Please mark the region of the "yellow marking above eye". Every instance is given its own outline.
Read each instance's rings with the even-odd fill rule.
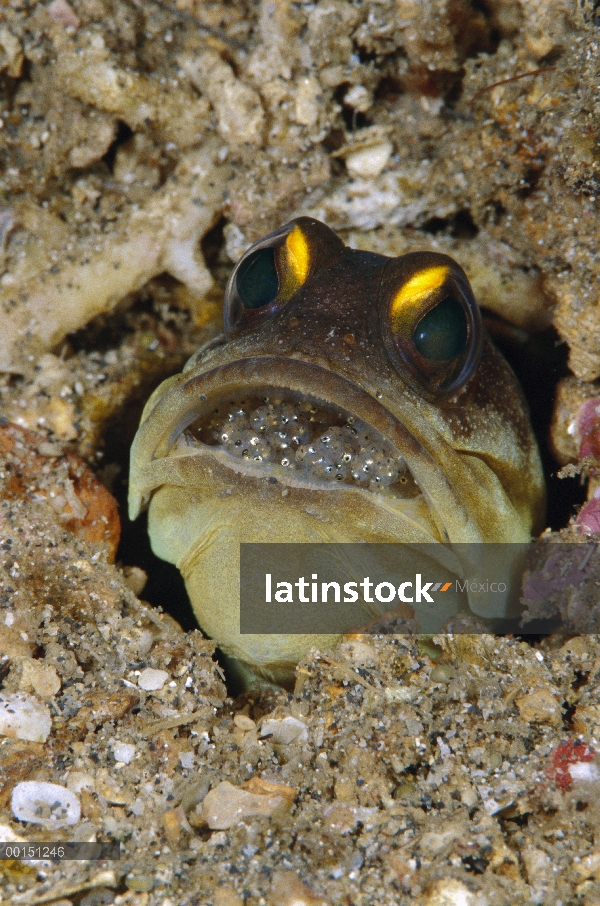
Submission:
[[[396,329],[406,312],[407,308],[420,303],[422,299],[441,286],[445,282],[450,268],[446,265],[440,265],[422,270],[409,279],[401,288],[393,299],[390,309],[392,328]]]
[[[296,282],[297,287],[302,285],[306,279],[309,271],[310,256],[309,247],[305,237],[301,229],[296,225],[286,238],[285,246],[287,253],[288,265]]]

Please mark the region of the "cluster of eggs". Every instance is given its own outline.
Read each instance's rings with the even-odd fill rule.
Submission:
[[[358,419],[325,409],[304,400],[293,401],[265,398],[242,400],[216,409],[210,419],[195,427],[194,435],[205,444],[222,446],[233,456],[243,458],[255,464],[271,463],[295,470],[310,478],[322,481],[339,481],[372,489],[388,487],[399,480],[406,482],[408,473],[404,462],[397,452],[380,434]]]

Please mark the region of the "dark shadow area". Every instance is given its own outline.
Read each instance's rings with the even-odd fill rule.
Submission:
[[[212,272],[219,262],[219,258],[224,242],[224,228],[227,223],[226,217],[221,217],[212,229],[207,232],[201,241],[201,250],[206,264],[210,271]]]
[[[159,311],[158,306],[165,306],[177,282],[166,274],[154,280],[130,308],[96,318],[82,330],[70,335],[68,341],[70,355],[90,351],[101,355],[122,345],[128,335],[134,344],[144,338],[137,354],[141,362],[138,381],[122,406],[115,410],[103,429],[104,448],[99,475],[107,484],[118,502],[122,533],[116,561],[126,566],[138,566],[148,574],[148,582],[141,595],[142,599],[168,612],[187,630],[197,627],[179,570],[153,555],[148,537],[146,513],[133,522],[128,519],[128,490],[130,449],[139,425],[144,407],[153,390],[170,375],[180,372],[192,349],[184,336],[187,326],[191,327],[189,315],[178,309]],[[147,337],[155,341],[146,348]]]
[[[374,94],[375,101],[379,100],[394,103],[399,99],[403,92],[401,79],[395,76],[384,76],[379,82]]]
[[[124,121],[117,120],[117,134],[102,159],[112,174],[115,163],[116,155],[119,148],[132,138],[134,133]]]
[[[518,378],[529,406],[533,428],[539,445],[548,494],[547,525],[554,530],[559,530],[567,525],[576,508],[585,502],[586,490],[579,478],[558,478],[559,464],[554,457],[550,446],[549,427],[551,423],[556,386],[561,379],[569,375],[567,345],[561,342],[556,330],[552,327],[542,332],[530,335],[525,342],[517,343],[494,332],[494,341],[509,363]],[[486,313],[486,323],[493,326],[494,316]]]
[[[346,95],[350,87],[350,83],[343,82],[335,91],[334,94],[335,101],[340,105],[343,119],[346,127],[349,132],[355,132],[370,125],[370,121],[364,113],[358,111],[352,107],[343,103],[343,99]]]
[[[121,542],[119,548],[119,558],[125,565],[135,565],[140,567],[148,574],[148,582],[141,595],[143,599],[167,612],[187,631],[198,628],[186,591],[183,578],[175,566],[160,559],[152,552],[147,529],[147,513],[142,514],[135,522],[131,522],[126,515],[126,501],[127,489],[125,485],[124,492],[119,495],[123,514]]]
[[[425,222],[420,228],[424,232],[434,235],[444,233],[455,238],[464,239],[472,239],[477,235],[479,230],[473,219],[469,210],[464,209],[446,218],[434,217]]]

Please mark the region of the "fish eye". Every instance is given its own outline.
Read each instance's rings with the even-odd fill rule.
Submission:
[[[452,296],[448,296],[420,319],[413,335],[413,341],[416,349],[425,359],[435,362],[444,362],[453,359],[463,351],[467,343],[468,331],[467,320],[464,309],[458,300]]]
[[[236,266],[230,278],[225,292],[224,317],[226,330],[248,326],[279,311],[305,283],[313,269],[315,263],[310,240],[304,225],[310,219],[301,218],[288,224],[261,240],[249,249]]]
[[[240,299],[244,307],[251,310],[258,309],[273,302],[279,292],[279,280],[275,260],[275,250],[271,248],[263,248],[257,250],[246,257],[241,263],[236,273],[235,286]]]
[[[389,261],[382,282],[381,326],[384,343],[391,360],[407,381],[434,397],[455,392],[467,382],[474,372],[480,360],[483,342],[483,332],[480,312],[465,274],[457,263],[447,256],[434,253],[411,253]]]

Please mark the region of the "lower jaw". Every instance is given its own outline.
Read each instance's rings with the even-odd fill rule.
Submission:
[[[328,489],[316,494],[310,490],[269,486],[263,487],[263,493],[249,495],[245,479],[232,493],[223,485],[211,492],[186,488],[163,486],[153,496],[149,513],[149,531],[153,549],[158,556],[175,564],[182,574],[197,621],[206,634],[229,656],[245,664],[245,670],[284,686],[293,679],[295,666],[310,647],[330,648],[340,635],[241,634],[240,629],[240,576],[239,551],[241,542],[331,543],[437,541],[432,527],[426,528],[415,509],[414,520],[405,524],[394,524],[394,515],[384,495]],[[410,536],[410,529],[419,520],[420,537]],[[366,623],[374,615],[365,613],[363,619],[357,617],[355,625]],[[338,498],[341,508],[336,515],[330,500]],[[405,505],[415,507],[418,501],[407,501]]]

